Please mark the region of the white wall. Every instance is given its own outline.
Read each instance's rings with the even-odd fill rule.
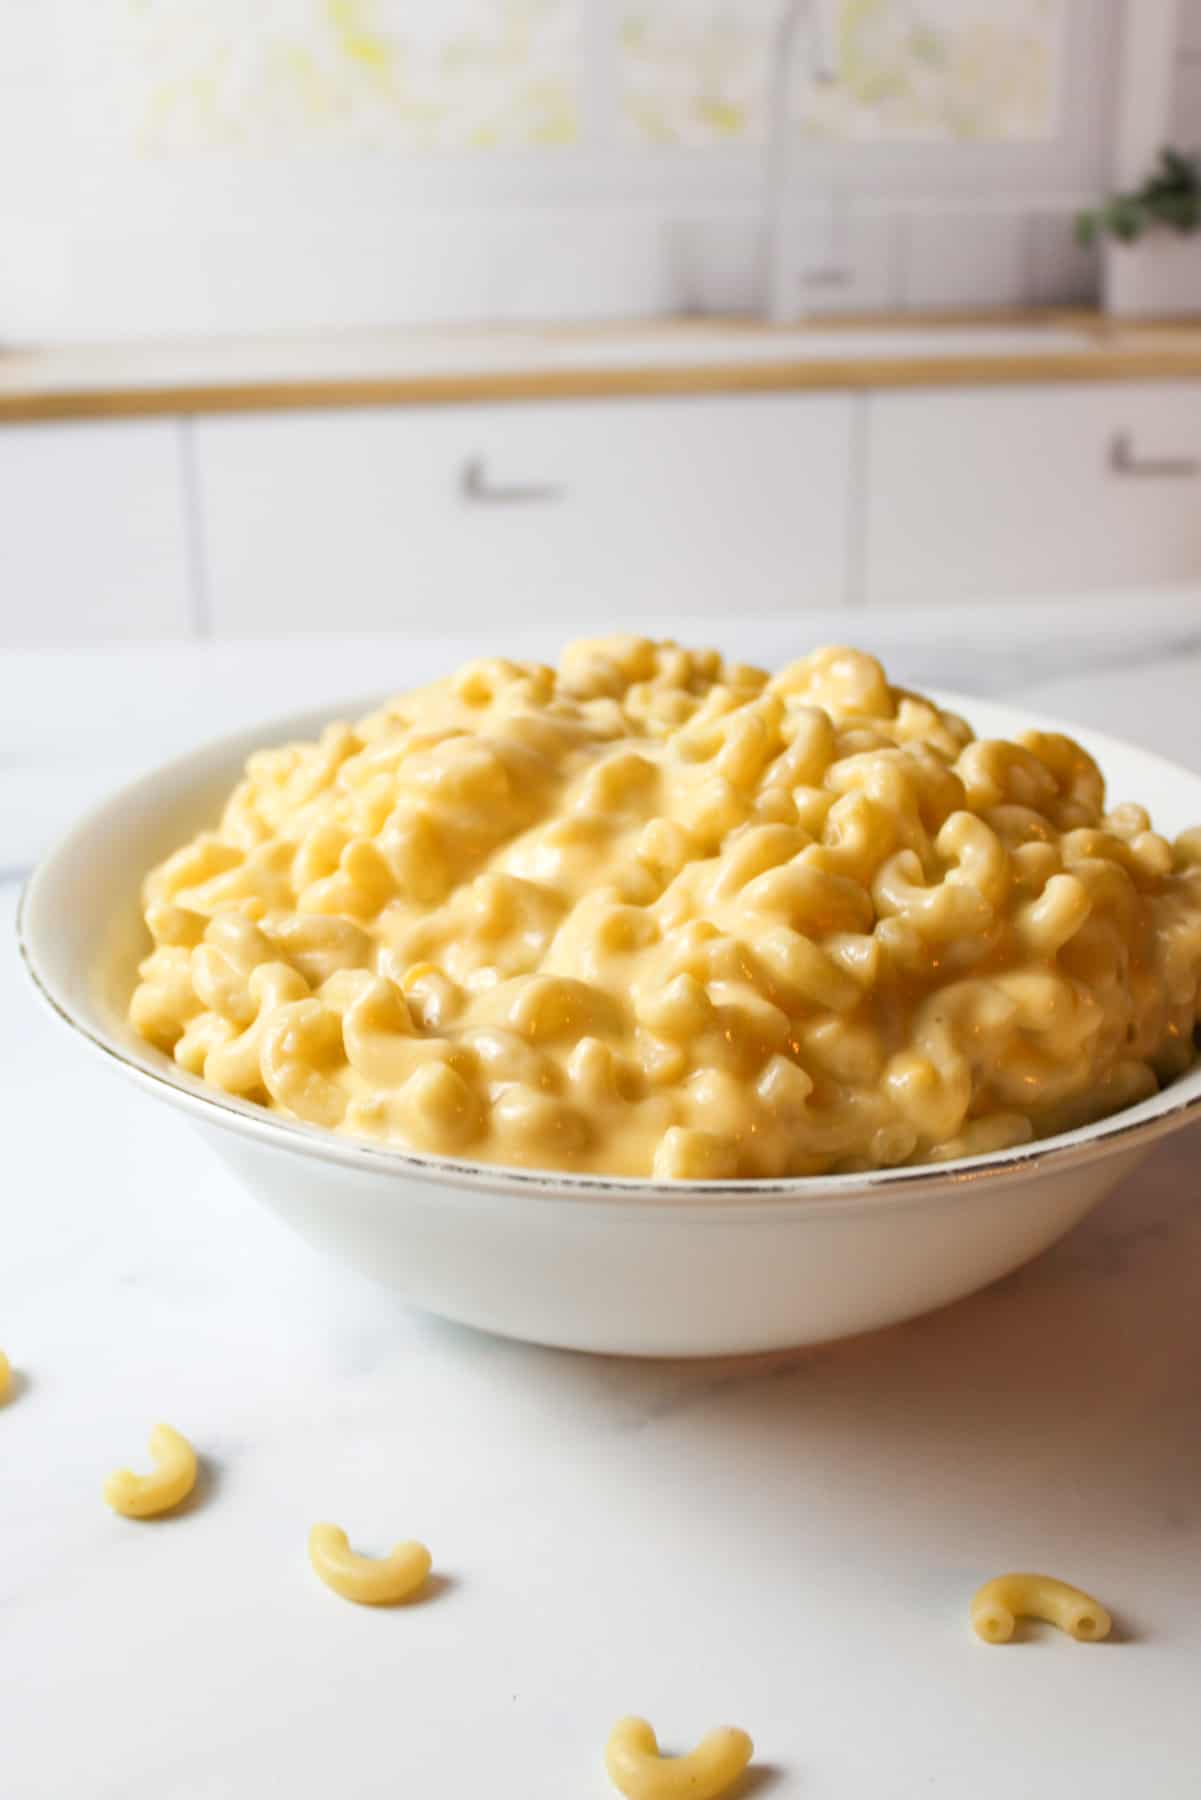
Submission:
[[[0,210],[4,223],[0,334],[18,340],[336,327],[426,319],[591,317],[752,308],[756,303],[753,246],[762,167],[763,83],[714,77],[745,116],[732,136],[672,122],[670,56],[661,72],[669,142],[657,144],[630,125],[629,81],[615,65],[622,21],[633,12],[686,20],[713,0],[406,0],[406,30],[455,11],[491,23],[503,74],[503,20],[555,14],[518,111],[496,110],[503,84],[494,67],[432,123],[363,102],[364,83],[343,93],[330,76],[317,96],[331,118],[298,124],[274,101],[263,21],[304,12],[362,24],[401,12],[385,0],[286,0],[260,11],[213,0],[6,0],[0,76]],[[796,300],[810,311],[1086,301],[1096,293],[1096,264],[1071,246],[1070,214],[1108,184],[1122,0],[1041,0],[1065,19],[1056,76],[1059,91],[1044,134],[993,141],[915,136],[864,137],[864,116],[843,124],[855,141],[795,138],[790,189]],[[226,34],[248,66],[201,104],[175,39],[221,45],[214,19],[236,16],[241,29]],[[1182,0],[1175,125],[1186,140],[1196,99],[1201,0]],[[723,0],[714,17],[747,15],[766,44],[778,0]],[[1003,22],[1040,0],[962,0],[974,16]],[[987,93],[962,129],[1023,131],[1022,122],[990,123]],[[1143,9],[1175,9],[1174,0],[1124,0]],[[948,0],[895,0],[902,5],[947,10]],[[355,54],[371,63],[372,39],[363,35]]]
[[[1179,146],[1191,149],[1201,149],[1201,0],[1178,0],[1177,37],[1177,50],[1172,88],[1171,121],[1171,139]]]

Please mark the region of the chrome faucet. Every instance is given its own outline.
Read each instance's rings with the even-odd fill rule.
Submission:
[[[759,309],[763,318],[778,321],[792,310],[782,305],[778,289],[783,212],[787,196],[792,136],[790,109],[792,64],[802,25],[808,29],[811,74],[817,82],[833,82],[837,77],[837,0],[784,0],[773,33],[770,55],[768,101],[762,172],[757,282]]]

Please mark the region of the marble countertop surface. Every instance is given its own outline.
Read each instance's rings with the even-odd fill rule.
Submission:
[[[1193,1800],[1201,1771],[1201,1137],[1172,1140],[1056,1249],[982,1294],[918,1322],[840,1344],[746,1361],[644,1364],[552,1353],[490,1339],[416,1314],[310,1252],[258,1209],[187,1128],[93,1063],[32,1001],[12,946],[17,880],[0,881],[0,1114],[5,1140],[0,1336],[18,1377],[0,1417],[0,1792],[6,1800],[342,1800],[604,1800],[603,1740],[619,1714],[647,1715],[673,1750],[726,1721],[753,1733],[758,1765],[739,1793],[802,1800],[1038,1795]],[[451,665],[465,647],[435,639],[6,656],[0,667],[0,865],[16,874],[92,793],[209,731],[326,696],[400,686]],[[720,629],[677,618],[670,629],[773,662],[832,635],[880,648],[900,676],[1013,700],[1133,738],[1201,768],[1201,593],[1032,610],[811,616]],[[1080,1646],[1040,1627],[1003,1650],[973,1639],[966,1607],[986,1576],[1033,1565],[1091,1587],[1118,1620],[1109,1644]],[[308,1526],[325,1517],[374,1553],[409,1535],[430,1543],[439,1580],[427,1602],[391,1613],[352,1608],[317,1583],[305,1560]],[[201,1490],[178,1518],[139,1526],[108,1514],[99,1487],[112,1466],[143,1463],[148,1428],[161,1417],[191,1435],[206,1460]],[[548,651],[556,634],[530,631],[519,647]]]

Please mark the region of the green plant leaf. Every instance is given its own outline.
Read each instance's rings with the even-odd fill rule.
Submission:
[[[1077,241],[1087,246],[1103,231],[1122,243],[1133,243],[1149,228],[1158,223],[1184,234],[1201,228],[1201,155],[1184,153],[1165,145],[1154,169],[1138,190],[1112,195],[1099,210],[1080,214],[1076,223]]]
[[[1155,217],[1163,223],[1182,233],[1186,233],[1196,228],[1199,216],[1198,201],[1196,194],[1185,192],[1161,195],[1155,202],[1153,208]]]
[[[1145,223],[1144,211],[1138,200],[1132,195],[1119,195],[1110,201],[1107,211],[1107,225],[1113,236],[1123,243],[1135,242],[1142,233]]]
[[[1089,248],[1095,243],[1099,234],[1100,218],[1096,211],[1085,211],[1077,214],[1074,223],[1074,233],[1076,244],[1082,248]]]
[[[1193,160],[1169,147],[1165,147],[1161,153],[1161,165],[1164,176],[1169,183],[1186,187],[1197,184],[1197,166]]]

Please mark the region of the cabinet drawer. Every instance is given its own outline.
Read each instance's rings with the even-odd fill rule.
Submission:
[[[903,602],[1090,590],[1190,580],[1201,576],[1201,382],[1172,384],[1108,384],[1084,388],[1054,386],[872,396],[868,409],[869,473],[865,577],[868,602]]]
[[[603,626],[607,618],[655,614],[786,610],[843,602],[851,403],[845,396],[760,397],[348,411],[206,420],[197,424],[197,453],[211,615],[218,634],[394,628],[478,629],[500,647],[507,624],[564,621],[565,627]]]
[[[172,421],[100,422],[0,426],[0,643],[11,646],[182,637],[190,631],[190,602],[178,425]]]

